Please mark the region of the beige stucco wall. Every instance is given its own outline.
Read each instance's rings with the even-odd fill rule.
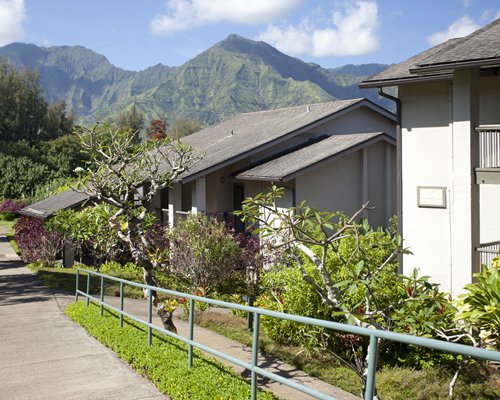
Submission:
[[[349,215],[355,213],[365,201],[370,201],[370,207],[375,207],[366,214],[373,227],[386,225],[388,220],[395,212],[395,192],[391,181],[395,160],[395,146],[386,146],[386,142],[378,142],[368,147],[365,157],[362,149],[296,177],[295,182],[296,198],[297,204],[304,200],[310,205],[322,211],[341,211]],[[391,163],[386,171],[386,152],[390,153]],[[386,206],[388,200],[392,206],[389,210]],[[365,169],[362,163],[368,162]]]
[[[460,93],[468,91],[465,76],[457,76],[455,90],[451,83],[424,83],[399,86],[399,96],[403,104],[402,110],[403,206],[403,233],[405,244],[415,254],[404,257],[404,272],[408,273],[417,266],[423,275],[430,275],[433,281],[440,283],[443,290],[459,294],[464,284],[471,281],[471,244],[472,237],[479,221],[470,222],[475,206],[470,201],[475,185],[473,181],[473,171],[469,154],[463,155],[471,147],[469,113],[474,107],[473,103],[470,109]],[[480,185],[480,242],[500,240],[500,186]],[[479,124],[499,124],[500,78],[479,78]],[[446,208],[422,208],[417,205],[417,186],[437,186],[446,188]],[[472,176],[472,183],[467,182]]]
[[[385,132],[391,135],[395,135],[395,122],[388,119],[372,109],[367,107],[360,107],[348,113],[343,114],[339,116],[332,121],[321,125],[310,131],[318,135],[323,134],[344,134],[370,132]]]
[[[268,158],[272,155],[305,143],[312,138],[316,138],[323,135],[377,132],[385,132],[390,135],[395,135],[395,122],[383,116],[369,107],[363,106],[337,116],[333,119],[320,125],[284,142],[278,144],[264,151],[252,156],[251,161],[253,163]]]

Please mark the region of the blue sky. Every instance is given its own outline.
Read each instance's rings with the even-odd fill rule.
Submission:
[[[66,45],[82,45],[104,55],[115,65],[125,69],[140,70],[159,63],[171,66],[179,66],[232,33],[269,43],[285,53],[309,62],[315,62],[324,67],[334,67],[350,63],[357,64],[373,62],[382,63],[399,62],[451,37],[463,36],[500,17],[500,0],[228,0],[78,0],[0,0],[0,46],[16,41],[32,43],[43,46]]]

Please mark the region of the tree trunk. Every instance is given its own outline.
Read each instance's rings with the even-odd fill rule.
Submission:
[[[156,290],[152,290],[151,292],[153,309],[155,310],[157,314],[160,318],[165,329],[172,332],[177,333],[177,330],[173,322],[173,311],[171,312],[166,311],[163,307],[163,304],[160,304],[157,294]],[[154,278],[154,269],[151,265],[148,269],[148,267],[142,266],[143,272],[143,276],[145,284],[152,286],[157,286],[156,281]],[[148,291],[149,290],[145,289],[144,294],[147,299],[148,296]]]

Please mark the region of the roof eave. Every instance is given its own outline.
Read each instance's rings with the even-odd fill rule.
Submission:
[[[421,74],[441,72],[442,73],[452,73],[453,70],[458,69],[474,68],[489,67],[500,67],[500,58],[496,57],[497,58],[475,60],[471,60],[454,62],[448,62],[432,64],[422,64],[410,69],[410,73],[415,74]]]
[[[380,134],[339,152],[309,165],[292,172],[282,177],[282,182],[286,182],[296,177],[314,169],[330,163],[355,152],[365,147],[369,146],[373,144],[381,141],[385,141],[395,146],[396,144],[396,140],[385,132],[381,132]]]
[[[452,73],[446,73],[444,74],[430,75],[399,78],[386,79],[369,81],[364,81],[359,84],[358,87],[363,89],[385,87],[397,86],[403,84],[412,83],[416,83],[434,81],[443,81],[452,80]]]
[[[285,180],[284,179],[283,177],[271,176],[241,176],[237,175],[234,177],[238,180],[249,181],[258,181],[273,182],[277,182],[281,183]]]
[[[253,181],[272,181],[281,183],[289,181],[302,174],[312,169],[322,166],[356,151],[362,148],[381,141],[385,141],[395,146],[396,142],[393,137],[382,131],[380,134],[339,152],[324,158],[290,173],[279,177],[275,176],[241,176],[237,175],[236,178],[240,180]]]
[[[65,207],[61,207],[60,209],[50,212],[39,210],[34,209],[29,206],[24,208],[19,211],[19,214],[32,217],[43,219],[47,219],[53,216],[56,212],[65,210],[70,209],[74,209],[79,207],[83,204],[91,199],[91,196],[80,201],[71,204]],[[35,211],[30,211],[30,209],[33,210]]]

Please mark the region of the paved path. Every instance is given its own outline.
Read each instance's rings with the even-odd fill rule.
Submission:
[[[112,400],[167,399],[149,381],[138,375],[104,346],[87,335],[85,331],[64,315],[51,291],[44,287],[16,256],[4,236],[0,237],[0,399],[11,400],[59,400],[82,400],[101,399]]]
[[[92,358],[97,350],[99,356],[117,362],[117,358],[93,339],[87,337],[83,330],[70,321],[61,311],[74,300],[74,296],[63,293],[53,293],[39,284],[31,273],[18,261],[3,263],[2,253],[6,247],[0,237],[0,322],[0,340],[4,349],[6,332],[10,329],[3,323],[5,310],[12,310],[7,315],[16,315],[25,312],[12,322],[16,327],[11,340],[7,342],[7,354],[12,353],[14,359],[4,367],[3,349],[0,353],[0,373],[16,365],[14,355],[18,348],[37,348],[37,362],[46,363],[57,357],[52,346],[64,346],[64,342],[75,352],[72,342],[85,343],[87,349],[81,350],[82,355],[75,354],[75,358],[66,359],[68,366],[62,366],[61,371],[80,371],[83,367],[69,366],[81,358]],[[294,367],[268,356],[260,355],[258,364],[268,370],[293,379],[329,394],[339,400],[358,400],[358,397],[310,376]],[[196,325],[194,333],[195,340],[230,355],[251,362],[251,349],[237,342]],[[261,378],[258,386],[274,392],[280,399],[303,400],[313,398],[276,382]],[[125,299],[125,311],[147,320],[147,307],[145,300]],[[29,356],[24,371],[13,372],[15,382],[23,383],[25,375],[33,374],[33,369],[38,369],[36,365],[30,364]],[[186,321],[173,318],[179,334],[186,337],[188,329]],[[64,399],[114,399],[114,396],[104,395],[95,397],[89,396],[78,397],[78,392],[73,398],[61,392]],[[6,290],[17,272],[23,276],[19,283],[20,288],[16,290]],[[29,397],[12,397],[5,395],[16,392],[5,392],[5,390],[14,390],[0,384],[0,399],[23,399]],[[124,371],[123,379],[124,391],[129,394],[126,385],[130,384],[129,377],[132,372],[118,361]],[[224,364],[231,366],[240,374],[246,378],[250,372],[221,359]],[[79,382],[70,382],[64,373],[64,387],[80,386]],[[120,397],[115,398],[132,399],[160,399],[154,395],[139,397]],[[20,290],[29,292],[28,297],[23,297],[16,303],[17,294]],[[90,372],[100,379],[103,368],[96,368]],[[106,297],[105,301],[118,306],[118,298]],[[56,372],[54,386],[60,385],[61,374]],[[34,396],[29,399],[58,399],[53,396],[43,397]],[[45,318],[38,310],[44,307],[48,310]],[[121,370],[113,374],[116,381],[120,379]],[[27,316],[25,311],[28,304],[30,308],[28,317],[30,322],[25,322]],[[52,330],[57,331],[56,340],[51,340]],[[161,326],[160,320],[155,317],[153,323]],[[40,335],[40,329],[47,330],[47,334]],[[24,323],[28,331],[35,330],[32,334],[25,332]],[[71,338],[77,331],[78,339]],[[50,339],[50,346],[44,343]],[[19,338],[17,331],[23,334]],[[63,354],[69,351],[62,349]],[[111,378],[105,377],[104,382]]]

